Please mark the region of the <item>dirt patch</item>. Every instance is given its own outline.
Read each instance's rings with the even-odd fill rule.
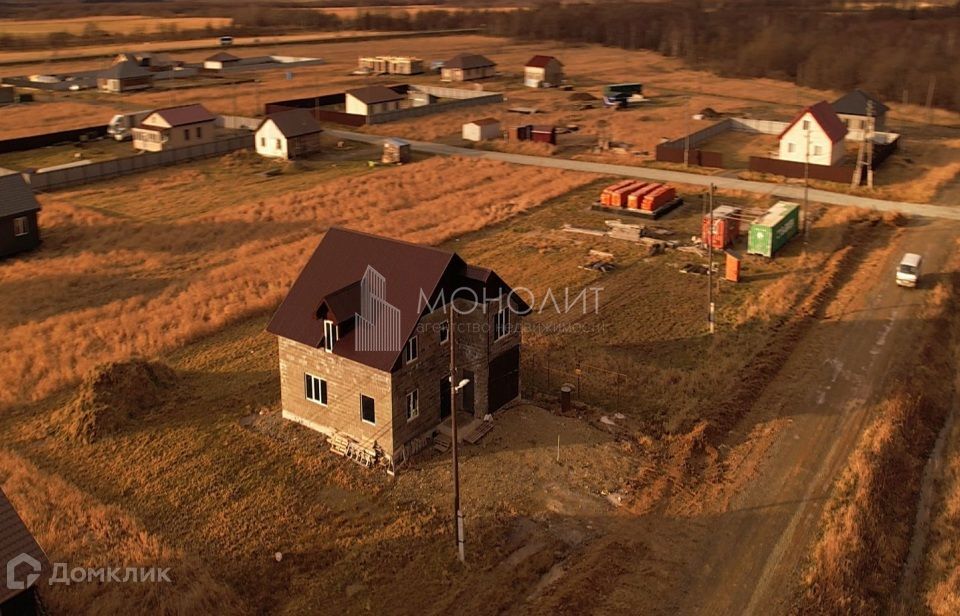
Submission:
[[[135,359],[129,361],[105,364],[97,367],[82,380],[75,395],[67,405],[54,414],[52,422],[58,432],[68,438],[88,444],[118,432],[161,403],[166,390],[176,379],[174,371],[164,364]]]

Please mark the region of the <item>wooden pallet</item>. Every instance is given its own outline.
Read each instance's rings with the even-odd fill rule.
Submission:
[[[345,457],[367,468],[372,467],[375,462],[374,456],[368,451],[358,446],[354,443],[351,443],[346,450]]]
[[[352,442],[349,438],[339,434],[335,434],[328,439],[330,446],[330,451],[337,455],[345,457]]]
[[[492,421],[482,421],[472,432],[463,439],[472,444],[476,444],[488,433],[492,430],[494,425]]]
[[[447,436],[443,434],[438,434],[434,439],[434,449],[441,453],[445,453],[450,450],[452,444],[452,440]]]

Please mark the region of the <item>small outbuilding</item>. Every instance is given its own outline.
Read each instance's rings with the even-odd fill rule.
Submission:
[[[147,89],[153,87],[153,76],[152,72],[129,60],[116,63],[97,75],[97,86],[100,91],[115,93]]]
[[[321,127],[310,111],[303,109],[291,109],[270,114],[264,119],[256,130],[255,139],[257,153],[263,156],[284,159],[294,159],[319,151],[322,132]]]
[[[132,129],[134,149],[148,151],[158,151],[212,142],[215,138],[215,123],[216,117],[201,104],[190,105],[158,109],[146,117],[138,127]]]
[[[206,70],[211,70],[218,71],[236,65],[240,60],[240,58],[232,54],[225,52],[219,52],[203,60],[203,68]]]
[[[550,143],[548,144],[556,145],[557,141],[557,132],[556,127],[548,125],[533,125],[530,132],[530,140],[537,142]]]
[[[563,64],[553,56],[539,55],[534,55],[526,64],[524,70],[524,86],[535,88],[558,86],[563,80]]]
[[[19,172],[0,168],[0,257],[4,257],[36,248],[40,243],[40,235],[38,225],[38,213],[41,209],[30,187]]]
[[[409,162],[411,159],[411,147],[410,143],[402,139],[396,138],[389,138],[384,141],[383,152],[381,162],[385,164],[400,164]]]
[[[351,114],[367,116],[398,110],[401,102],[406,99],[406,96],[389,87],[379,85],[375,85],[346,91],[345,101],[346,113]]]
[[[15,102],[16,98],[15,88],[10,85],[4,85],[0,84],[0,105],[6,104],[10,104]]]
[[[496,74],[496,64],[488,58],[479,54],[462,53],[445,62],[441,70],[441,80],[446,81],[464,81],[482,79],[492,77]]]
[[[802,110],[779,135],[779,159],[783,160],[818,165],[831,166],[840,162],[845,154],[844,140],[848,132],[846,127],[829,103],[822,101]]]
[[[462,126],[462,139],[476,142],[499,138],[502,134],[501,124],[498,119],[489,117],[466,123]]]

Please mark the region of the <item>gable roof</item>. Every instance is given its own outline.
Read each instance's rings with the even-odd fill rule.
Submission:
[[[470,69],[497,66],[494,62],[484,56],[479,54],[462,53],[455,56],[444,64],[443,68],[449,68]]]
[[[421,316],[426,310],[422,305],[423,296],[433,302],[445,289],[449,293],[461,287],[487,291],[487,297],[494,298],[500,292],[509,293],[509,289],[495,273],[488,269],[469,266],[455,253],[435,248],[336,227],[327,232],[313,254],[309,259],[267,327],[268,332],[317,348],[323,341],[323,320],[317,316],[324,309],[340,323],[351,318],[360,310],[359,282],[370,267],[384,279],[383,299],[399,311],[399,339],[404,342],[414,333]],[[382,371],[392,371],[400,356],[400,349],[380,351],[359,351],[354,347],[354,328],[341,335],[334,346],[333,353]],[[528,307],[518,299],[516,303],[523,311]]]
[[[833,102],[831,106],[837,114],[864,116],[868,115],[867,107],[869,102],[873,102],[874,113],[874,117],[884,114],[889,108],[877,98],[859,89],[855,89]]]
[[[120,79],[142,77],[152,75],[150,71],[140,66],[136,61],[130,60],[125,60],[114,63],[111,67],[100,72],[98,76],[104,78]]]
[[[156,110],[142,122],[142,126],[153,127],[163,127],[150,121],[153,117],[161,119],[171,127],[180,126],[211,121],[215,121],[215,116],[210,112],[201,104],[190,104],[192,105],[164,108]]]
[[[12,170],[0,168],[0,218],[40,210],[40,206],[35,197],[32,190],[20,173]]]
[[[528,67],[545,68],[551,61],[555,61],[562,66],[562,64],[556,58],[552,56],[542,55],[535,55],[524,65]]]
[[[785,128],[779,135],[781,139],[793,126],[809,113],[831,140],[831,142],[836,143],[844,138],[847,133],[847,128],[837,115],[833,108],[825,101],[821,101],[802,110]]]
[[[21,555],[27,555],[41,563],[41,571],[49,573],[50,569],[50,564],[45,554],[3,492],[0,490],[0,562],[7,563]],[[0,588],[0,604],[22,592],[21,590],[11,590],[4,583]],[[25,582],[28,571],[26,563],[22,569],[17,569],[18,575],[17,579]]]
[[[221,51],[211,56],[206,58],[205,61],[209,61],[230,62],[237,61],[241,58],[227,52]]]
[[[406,99],[405,95],[401,94],[390,88],[380,85],[374,85],[350,90],[345,93],[357,99],[366,104],[373,104]]]
[[[322,129],[320,125],[314,117],[311,112],[305,109],[291,109],[287,110],[268,114],[258,127],[257,131],[268,122],[272,121],[283,136],[287,138],[292,138],[310,134],[321,133]]]

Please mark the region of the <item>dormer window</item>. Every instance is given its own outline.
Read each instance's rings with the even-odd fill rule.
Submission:
[[[324,320],[324,334],[323,343],[324,349],[328,352],[332,352],[337,338],[337,328],[333,321],[329,320]]]

